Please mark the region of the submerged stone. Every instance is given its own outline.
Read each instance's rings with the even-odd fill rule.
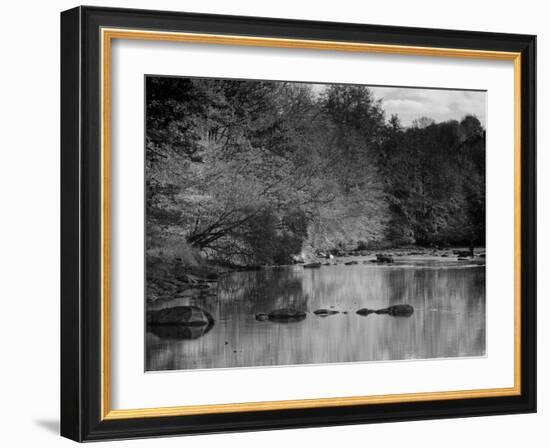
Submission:
[[[373,313],[375,313],[375,310],[370,309],[366,308],[363,308],[356,311],[356,315],[357,314],[361,316],[367,316]]]
[[[306,318],[306,314],[304,311],[296,310],[292,308],[281,308],[283,309],[274,310],[268,314],[268,320],[272,321],[284,323],[297,322],[304,320]]]
[[[414,309],[411,305],[405,304],[401,304],[399,305],[394,305],[384,309],[377,310],[375,314],[387,314],[392,316],[401,317],[408,317],[414,313]]]
[[[326,309],[320,309],[315,311],[314,310],[314,314],[320,317],[326,317],[332,315],[339,314],[339,311]]]

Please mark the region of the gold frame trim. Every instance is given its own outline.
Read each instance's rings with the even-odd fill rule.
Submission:
[[[101,28],[101,249],[101,406],[101,420],[160,417],[271,410],[302,409],[308,408],[439,400],[512,396],[521,394],[521,181],[521,53],[460,49],[310,40],[168,32],[148,31],[129,29]],[[514,267],[514,387],[502,388],[382,395],[237,403],[206,405],[196,405],[118,410],[110,408],[111,389],[110,346],[110,53],[112,39],[123,39],[264,47],[306,49],[328,51],[363,52],[420,56],[470,58],[513,61],[514,67]]]

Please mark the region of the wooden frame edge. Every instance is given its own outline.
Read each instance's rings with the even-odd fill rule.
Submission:
[[[235,35],[150,31],[103,27],[101,31],[101,173],[101,326],[101,391],[100,420],[112,420],[259,411],[301,409],[357,405],[419,402],[423,401],[514,396],[521,395],[521,192],[521,53],[465,49],[343,42],[335,41],[254,37]],[[111,391],[110,386],[110,224],[110,43],[115,39],[124,39],[203,43],[207,44],[306,49],[328,51],[362,52],[437,57],[451,57],[513,61],[514,65],[514,279],[514,387],[502,388],[365,396],[218,404],[114,410],[110,408]]]

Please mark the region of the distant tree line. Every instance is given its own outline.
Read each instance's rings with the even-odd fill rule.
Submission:
[[[179,245],[194,248],[215,261],[242,264],[287,264],[295,254],[414,244],[426,246],[484,244],[485,224],[485,131],[476,116],[439,123],[424,117],[404,128],[395,114],[387,120],[381,103],[366,86],[331,85],[320,91],[306,84],[283,82],[148,77],[146,83],[146,165],[147,249]]]

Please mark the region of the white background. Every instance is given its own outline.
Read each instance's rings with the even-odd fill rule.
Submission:
[[[71,442],[57,437],[59,406],[59,140],[59,11],[77,5],[69,1],[45,2],[26,2],[3,4],[2,47],[2,64],[0,90],[2,161],[0,165],[0,189],[2,196],[1,245],[3,318],[0,327],[2,346],[1,393],[2,443],[7,446],[68,446]],[[544,1],[484,2],[465,0],[453,3],[399,0],[372,3],[342,0],[335,2],[280,0],[276,2],[191,0],[185,1],[104,1],[87,4],[263,16],[325,20],[538,34],[539,187],[539,413],[535,415],[492,417],[254,433],[120,442],[112,446],[173,446],[189,443],[211,446],[223,445],[233,447],[313,444],[326,447],[338,444],[389,446],[455,447],[493,445],[501,447],[547,445],[549,437],[546,426],[550,423],[549,395],[544,377],[548,356],[543,356],[550,334],[540,324],[547,316],[544,300],[548,294],[550,272],[545,254],[550,250],[550,236],[541,230],[548,225],[550,207],[546,196],[550,183],[550,177],[542,174],[550,168],[549,157],[543,150],[546,134],[544,124],[550,120],[548,96],[545,80],[549,59],[545,37],[549,35],[548,12],[543,9]]]
[[[117,409],[300,399],[497,388],[513,386],[513,322],[514,299],[513,271],[514,205],[513,62],[352,53],[230,46],[115,40],[111,48],[112,160],[112,320],[112,408]],[[245,369],[218,369],[144,373],[144,310],[142,305],[144,298],[144,208],[144,140],[144,76],[151,73],[172,75],[358,83],[464,88],[487,90],[487,205],[487,338],[488,356],[466,359],[409,361],[405,362],[286,366]]]

